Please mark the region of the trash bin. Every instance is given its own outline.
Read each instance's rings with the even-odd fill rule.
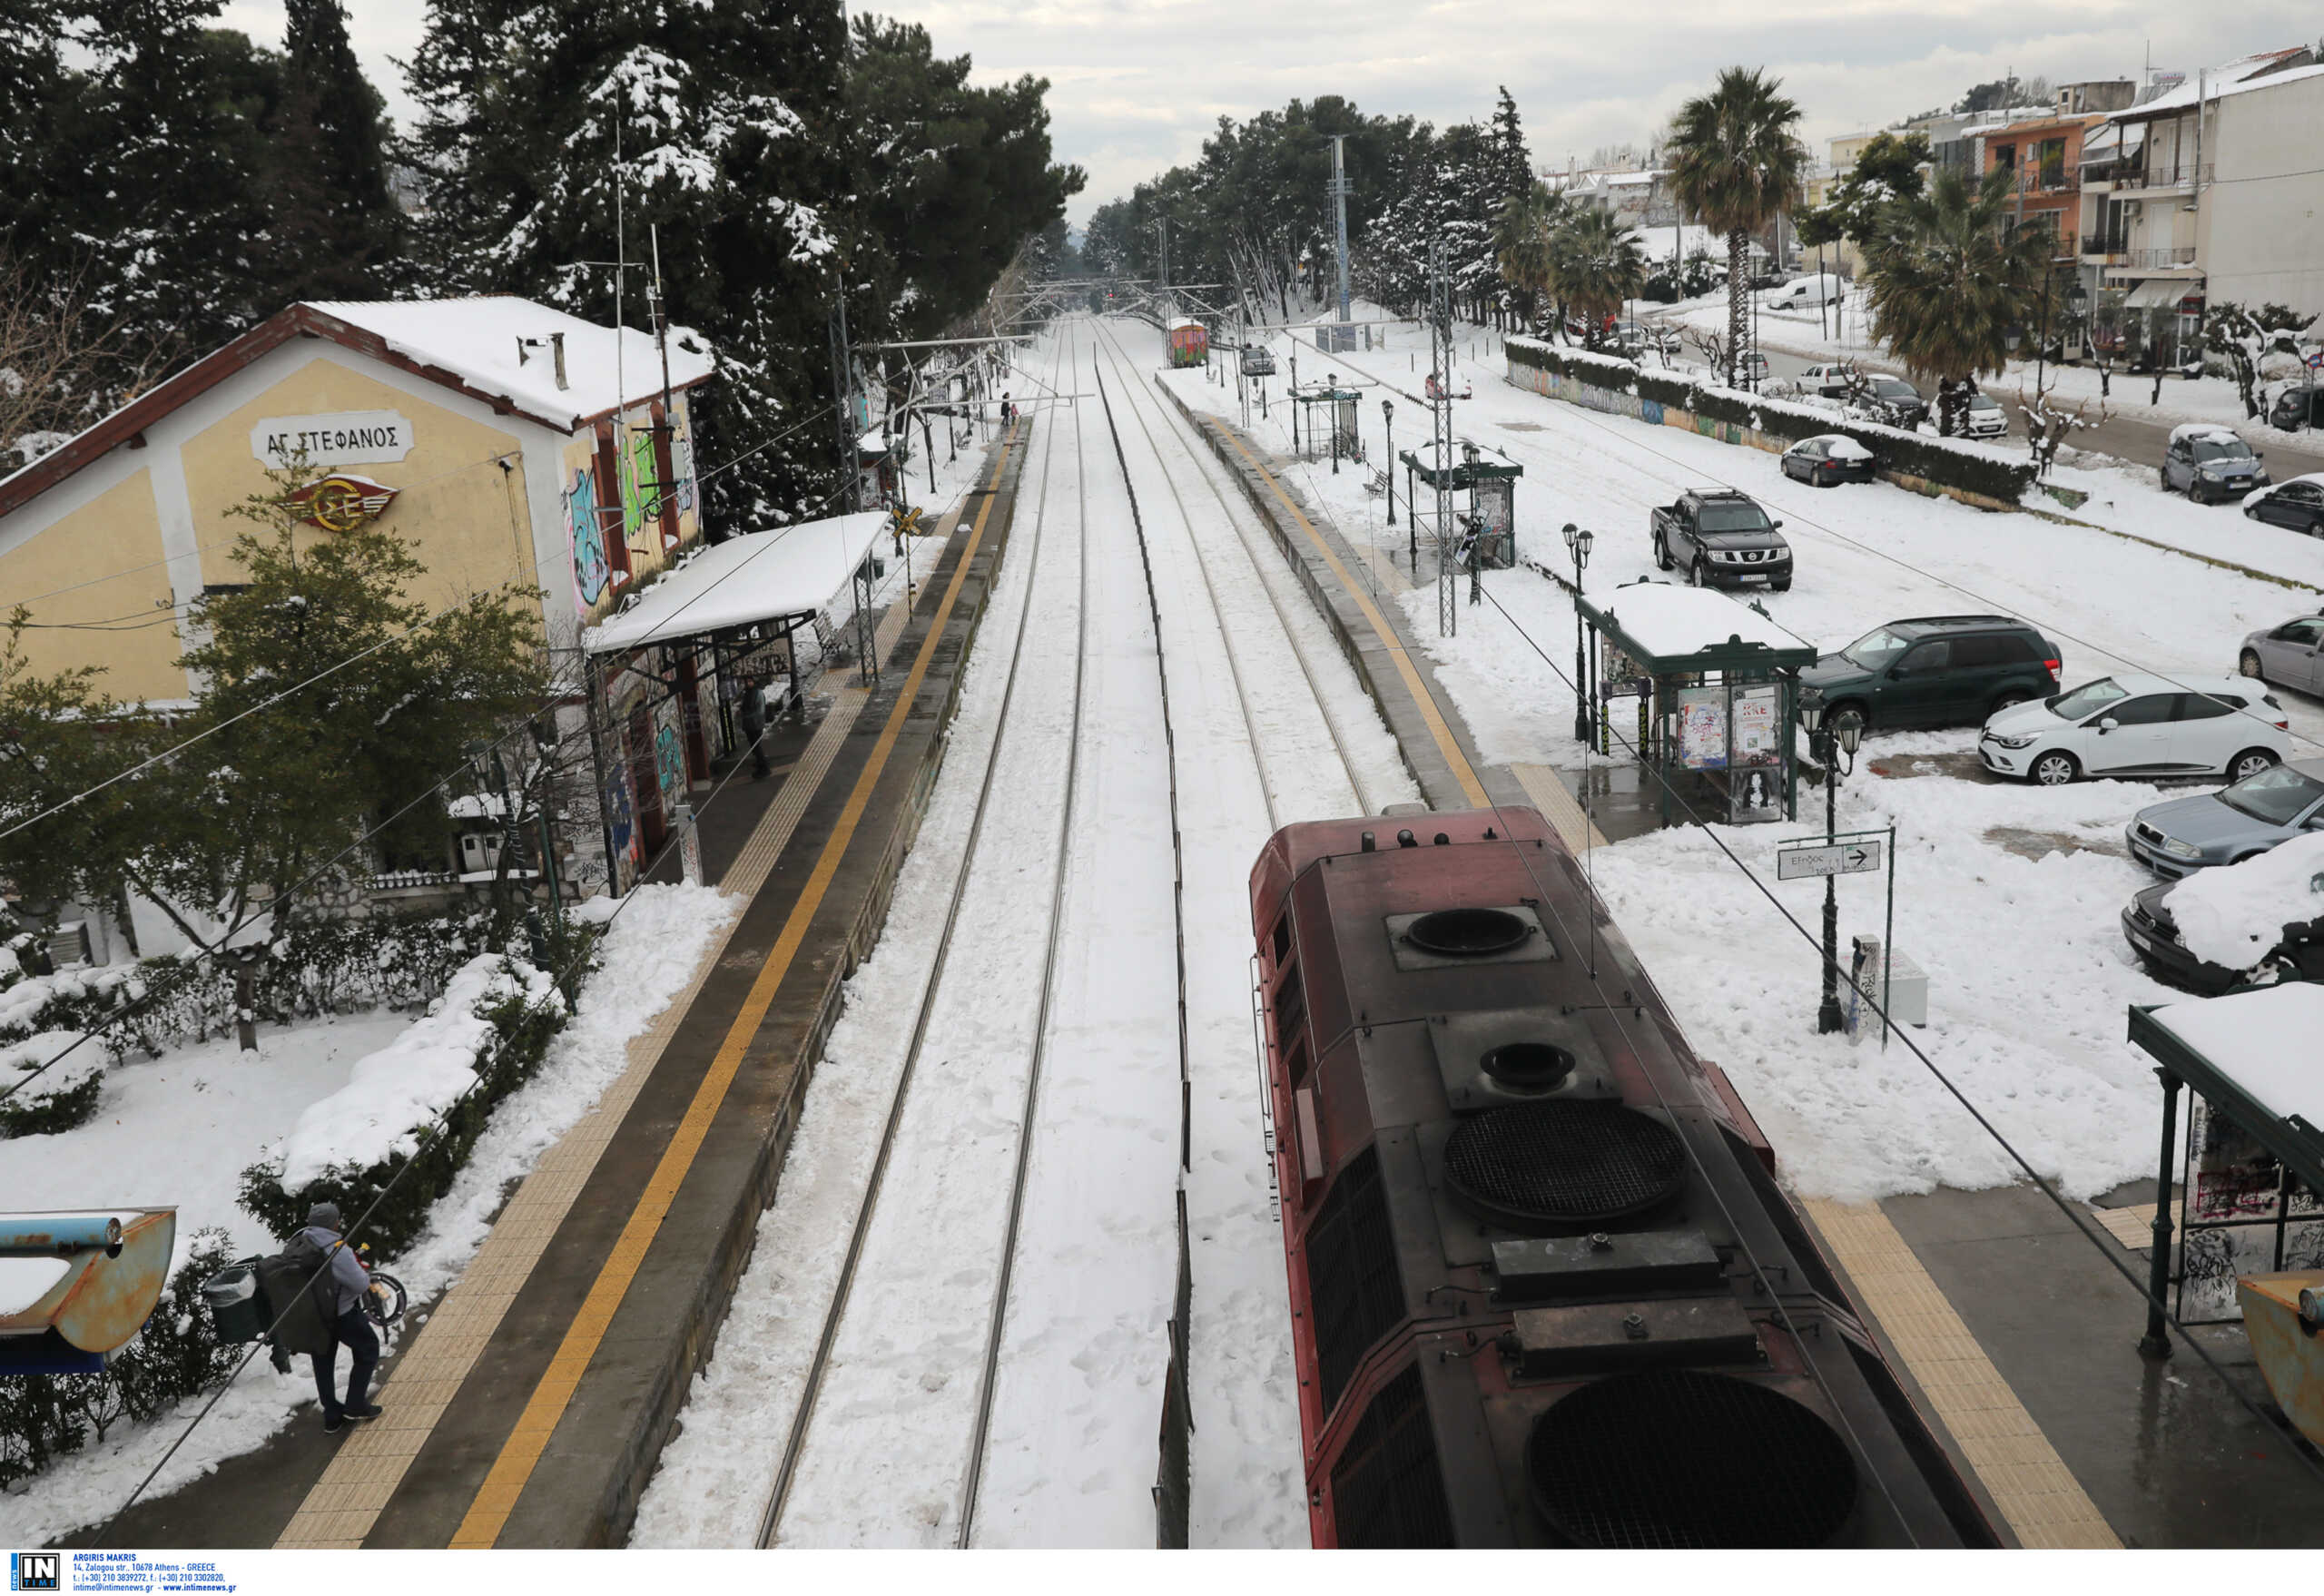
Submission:
[[[260,1285],[257,1256],[235,1262],[204,1282],[201,1289],[221,1342],[247,1343],[261,1339],[270,1319]]]

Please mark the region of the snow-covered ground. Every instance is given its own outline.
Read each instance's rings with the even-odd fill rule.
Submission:
[[[1799,565],[1795,589],[1760,600],[1783,625],[1829,649],[1901,616],[1996,611],[2034,621],[2063,650],[2069,682],[2129,668],[2208,674],[2230,670],[2244,634],[2315,607],[2315,596],[2080,527],[1974,509],[1877,484],[1816,491],[1782,478],[1775,456],[1558,402],[1505,383],[1497,348],[1469,333],[1456,376],[1475,396],[1456,407],[1456,433],[1527,468],[1516,488],[1520,551],[1563,572],[1572,568],[1558,528],[1571,519],[1599,534],[1586,584],[1595,595],[1651,574],[1647,512],[1690,485],[1741,487],[1782,517]],[[2150,1171],[2159,1105],[2148,1059],[2123,1040],[2124,1005],[2169,999],[2130,959],[2116,918],[2131,893],[2152,879],[2121,853],[2121,829],[2139,808],[2169,794],[2147,783],[2102,782],[2049,791],[1986,782],[1971,772],[1974,732],[1875,735],[1841,793],[1842,826],[1899,827],[1896,947],[1929,971],[1931,1025],[1915,1038],[2035,1164],[2084,1196]],[[1849,1198],[2014,1179],[2014,1167],[1900,1044],[1856,1046],[1814,1034],[1819,956],[1699,828],[1679,828],[1598,851],[1597,884],[1700,1050],[1728,1069],[1802,1191]],[[1433,585],[1402,595],[1411,624],[1488,758],[1581,768],[1586,756],[1571,736],[1572,607],[1559,587],[1524,568],[1485,576],[1496,606],[1462,606],[1456,637],[1438,637]],[[2110,500],[2093,506],[2142,536],[2324,583],[2324,546],[2089,473],[2059,473]],[[1300,374],[1364,385],[1361,430],[1372,466],[1384,460],[1381,398],[1395,402],[1395,442],[1407,449],[1424,434],[1423,330],[1393,327],[1385,348],[1341,356],[1300,350]],[[1405,525],[1390,531],[1364,468],[1308,463],[1295,474],[1355,543],[1403,553]],[[1773,883],[1774,841],[1813,829],[1804,792],[1802,824],[1718,830],[1803,923],[1817,927],[1817,883]],[[1844,936],[1881,931],[1880,878],[1862,876],[1840,885]],[[2324,704],[2279,688],[2303,755],[2324,751]],[[1190,401],[1240,419],[1238,396],[1188,371],[1169,379]],[[1290,441],[1278,378],[1269,419],[1251,419],[1260,440],[1287,454]]]
[[[96,1120],[63,1135],[0,1140],[0,1191],[39,1194],[34,1207],[85,1207],[176,1204],[180,1249],[201,1227],[226,1227],[238,1255],[273,1250],[273,1238],[233,1202],[239,1174],[293,1126],[305,1108],[346,1086],[353,1065],[413,1024],[412,1015],[379,1014],[263,1030],[257,1053],[240,1053],[231,1039],[114,1067]],[[590,899],[576,912],[609,921],[598,970],[584,986],[576,1012],[531,1081],[501,1104],[451,1190],[437,1204],[426,1231],[390,1266],[418,1305],[451,1285],[482,1240],[510,1182],[522,1177],[626,1067],[626,1047],[688,984],[696,964],[741,905],[701,886],[642,886],[624,900]],[[0,1539],[36,1546],[113,1512],[201,1407],[201,1398],[155,1424],[116,1427],[103,1443],[59,1460],[18,1494],[0,1496]],[[302,1359],[280,1376],[263,1355],[252,1359],[152,1488],[164,1494],[265,1441],[314,1398],[313,1380]]]
[[[1043,419],[948,759],[877,950],[853,978],[733,1310],[639,1511],[635,1545],[741,1545],[753,1538],[798,1404],[962,862],[987,757],[1000,761],[953,948],[780,1538],[784,1544],[946,1545],[953,1537],[1046,951],[1086,593],[1082,734],[1063,884],[1060,953],[976,1525],[979,1544],[1148,1546],[1176,1240],[1180,1113],[1167,755],[1156,647],[1167,677],[1184,842],[1186,990],[1193,1169],[1185,1178],[1193,1262],[1194,1539],[1197,1544],[1296,1544],[1305,1531],[1280,1234],[1269,1209],[1249,1011],[1246,869],[1274,823],[1412,797],[1388,734],[1287,573],[1149,385],[1156,359],[1126,330],[1073,320],[1044,341],[1064,387],[1107,395],[1122,456],[1098,401]],[[1152,562],[1157,639],[1129,498],[1134,488]],[[1004,704],[1019,619],[1032,606],[1012,703]]]

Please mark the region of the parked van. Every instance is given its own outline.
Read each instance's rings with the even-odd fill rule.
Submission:
[[[1768,291],[1761,300],[1767,310],[1811,309],[1839,302],[1844,299],[1847,284],[1836,273],[1825,272],[1801,277]]]

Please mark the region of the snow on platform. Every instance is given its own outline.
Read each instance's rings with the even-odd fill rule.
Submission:
[[[590,654],[612,653],[730,627],[822,610],[841,594],[891,519],[883,511],[866,511],[749,534],[703,549],[645,591],[638,604],[583,632],[584,648]]]

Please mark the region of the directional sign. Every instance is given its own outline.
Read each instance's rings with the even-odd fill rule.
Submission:
[[[1777,879],[1790,880],[1874,872],[1881,869],[1883,844],[1879,840],[1844,841],[1834,844],[1779,849],[1777,855]]]

